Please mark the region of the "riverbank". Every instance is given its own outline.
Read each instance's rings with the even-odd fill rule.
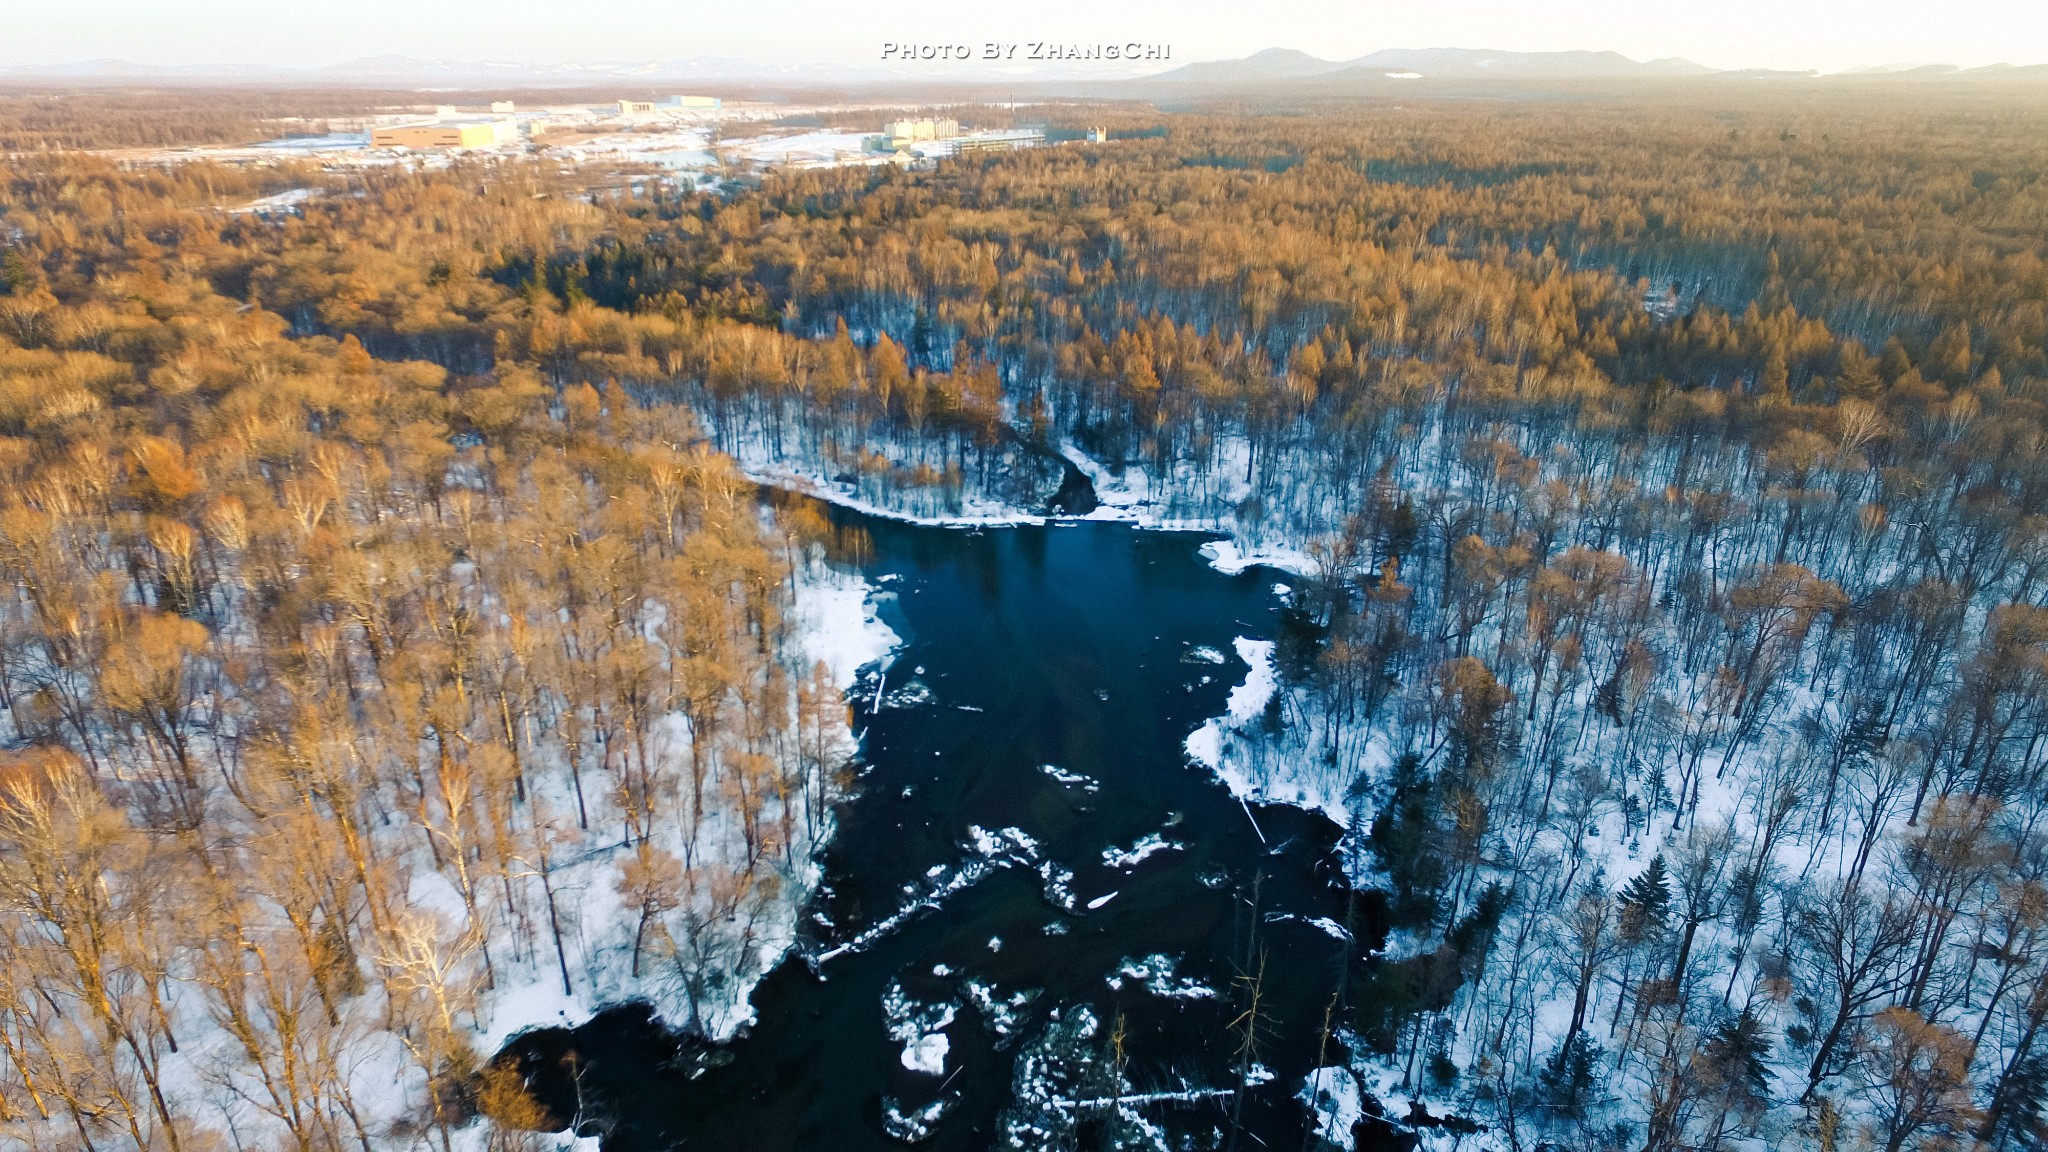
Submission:
[[[1117,475],[1069,443],[1060,447],[1060,455],[1078,471],[1090,488],[1092,509],[1084,513],[1036,512],[1008,504],[978,499],[966,499],[957,513],[918,513],[890,507],[860,496],[851,483],[834,480],[817,471],[755,462],[742,465],[743,474],[759,485],[807,496],[869,516],[925,527],[971,529],[1078,521],[1124,523],[1150,530],[1215,534],[1223,538],[1204,543],[1200,553],[1218,571],[1230,576],[1261,566],[1303,578],[1319,572],[1319,563],[1303,546],[1253,542],[1234,516],[1176,517],[1162,513],[1150,494],[1154,488],[1143,468],[1132,465]]]

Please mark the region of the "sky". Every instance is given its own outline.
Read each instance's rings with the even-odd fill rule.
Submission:
[[[298,3],[255,0],[0,0],[0,65],[50,65],[106,57],[153,64],[325,66],[360,56],[394,53],[428,59],[569,63],[730,56],[766,63],[880,64],[883,43],[1171,43],[1174,63],[1240,57],[1267,47],[1294,47],[1331,60],[1382,49],[1448,46],[1510,50],[1610,49],[1638,59],[1680,55],[1711,66],[1836,70],[1898,63],[2048,63],[2048,0],[1202,0],[1037,0],[998,6],[983,0],[774,0],[766,4],[720,0],[317,0]],[[926,66],[937,73],[962,66],[940,62]]]

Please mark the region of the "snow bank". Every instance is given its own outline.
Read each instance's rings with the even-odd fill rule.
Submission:
[[[1046,518],[998,502],[969,498],[963,501],[959,512],[940,515],[917,514],[877,504],[860,496],[847,485],[835,482],[820,474],[779,464],[749,461],[742,458],[742,474],[755,483],[812,497],[874,517],[927,526],[961,528],[1045,523]]]
[[[834,681],[842,690],[851,688],[860,669],[889,655],[902,643],[899,637],[875,615],[872,598],[873,587],[859,575],[822,568],[798,583],[796,614],[804,651],[811,658],[825,663]]]
[[[1127,523],[1145,529],[1228,534],[1227,538],[1208,542],[1200,550],[1212,567],[1230,576],[1261,565],[1305,577],[1321,570],[1315,558],[1299,547],[1265,538],[1270,533],[1250,533],[1229,510],[1245,493],[1233,489],[1199,502],[1210,514],[1176,515],[1174,502],[1160,498],[1161,487],[1142,466],[1129,466],[1115,473],[1071,444],[1062,444],[1057,451],[1090,481],[1099,505],[1080,517],[1047,517],[1002,502],[974,496],[961,496],[957,509],[923,513],[878,503],[861,495],[852,484],[834,480],[815,467],[795,465],[771,452],[765,444],[748,440],[735,449],[743,474],[756,483],[809,496],[871,516],[924,526],[957,528],[1044,524],[1056,519]],[[1261,537],[1261,543],[1244,543],[1247,534]]]
[[[1212,770],[1239,799],[1263,799],[1236,753],[1240,733],[1262,715],[1279,683],[1272,659],[1275,643],[1239,637],[1232,641],[1238,655],[1249,666],[1246,679],[1231,689],[1226,714],[1209,720],[1185,739],[1186,755]]]
[[[1214,773],[1240,801],[1287,805],[1322,812],[1341,827],[1350,827],[1365,815],[1349,786],[1359,773],[1376,773],[1391,765],[1392,755],[1381,740],[1371,738],[1345,756],[1331,757],[1318,751],[1324,746],[1324,721],[1284,693],[1273,658],[1274,642],[1238,637],[1233,642],[1239,658],[1249,667],[1245,679],[1232,688],[1224,715],[1210,719],[1185,739],[1186,756]],[[1265,731],[1262,722],[1277,699],[1287,719],[1279,732]]]
[[[1246,548],[1232,538],[1205,543],[1199,551],[1214,569],[1227,575],[1236,575],[1255,567],[1269,567],[1303,577],[1313,576],[1321,569],[1314,557],[1297,548],[1282,546]]]

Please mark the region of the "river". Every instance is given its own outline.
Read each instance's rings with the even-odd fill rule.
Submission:
[[[883,590],[877,608],[906,643],[883,677],[855,688],[855,729],[867,732],[856,798],[844,805],[805,957],[791,956],[754,991],[758,1020],[746,1036],[715,1053],[670,1036],[633,1006],[610,1010],[574,1032],[548,1030],[513,1042],[558,1116],[579,1106],[557,1069],[575,1067],[586,1130],[605,1132],[604,1151],[862,1149],[981,1149],[1000,1145],[1006,1125],[1025,1146],[1148,1147],[1147,1124],[1173,1148],[1304,1148],[1311,1118],[1295,1096],[1312,1067],[1342,1060],[1326,1025],[1338,986],[1377,940],[1378,894],[1350,892],[1333,855],[1340,830],[1318,813],[1243,804],[1183,753],[1183,742],[1248,674],[1232,641],[1273,638],[1290,626],[1272,570],[1222,576],[1196,553],[1203,537],[1092,521],[971,530],[922,527],[831,509],[836,525],[867,533],[866,576]],[[1243,1055],[1245,1012],[1255,975],[1259,998],[1252,1060]],[[926,897],[939,906],[875,928]],[[1140,1099],[1112,1123],[1116,1097]]]

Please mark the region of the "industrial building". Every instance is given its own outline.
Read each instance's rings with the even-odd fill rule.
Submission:
[[[638,101],[622,99],[616,102],[617,113],[621,116],[652,113],[657,105],[652,101]]]
[[[952,141],[954,154],[987,153],[1037,147],[1045,142],[1044,132],[1037,130],[1008,130],[999,132],[961,137]]]
[[[1045,141],[1044,130],[1026,129],[985,130],[963,135],[958,121],[950,118],[924,118],[888,122],[882,133],[865,139],[864,150],[871,153],[891,152],[929,159],[961,154],[998,152],[1041,146]]]
[[[441,148],[482,148],[517,142],[520,135],[517,122],[511,119],[474,118],[470,119],[444,119],[376,128],[372,130],[370,143],[373,148],[404,148],[418,150]]]
[[[931,141],[951,138],[960,135],[960,127],[957,120],[949,118],[924,118],[893,121],[885,126],[884,135],[889,139],[891,146],[900,147],[923,141]]]
[[[722,101],[719,97],[696,95],[673,95],[668,102],[670,106],[696,110],[719,110],[722,106]]]

